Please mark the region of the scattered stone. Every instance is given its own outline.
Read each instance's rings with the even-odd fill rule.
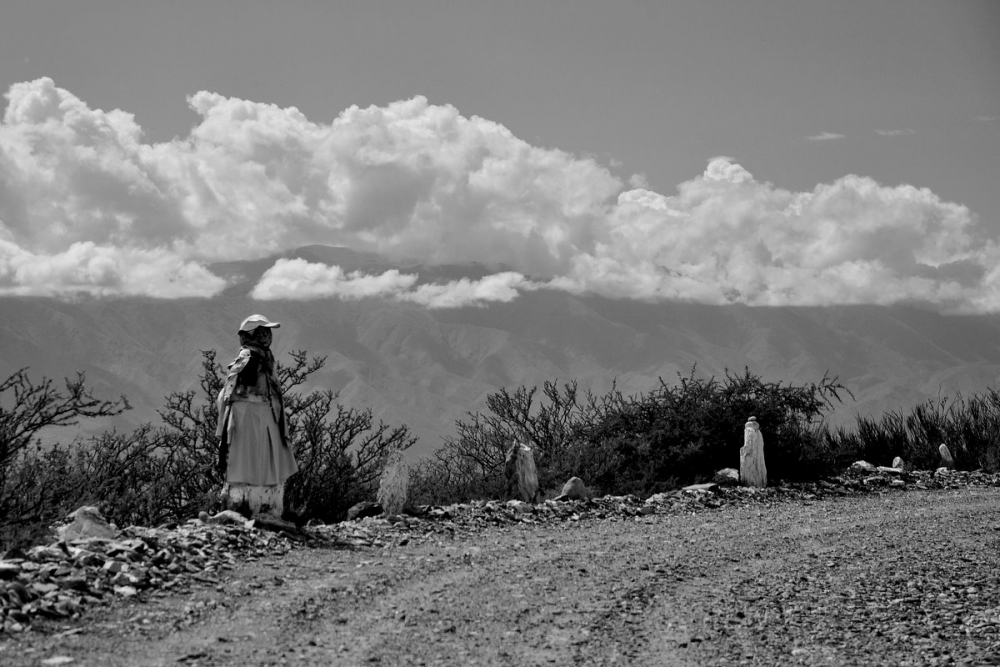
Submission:
[[[644,500],[632,495],[597,497],[559,502],[551,500],[532,505],[523,501],[479,501],[445,506],[414,506],[406,517],[379,515],[332,525],[311,525],[292,536],[285,525],[280,531],[263,530],[257,521],[242,524],[205,522],[196,518],[178,526],[153,528],[127,527],[115,539],[89,538],[36,546],[25,551],[7,551],[0,560],[0,642],[12,633],[25,632],[34,618],[76,619],[91,605],[142,600],[151,592],[201,585],[224,586],[225,571],[243,562],[281,555],[304,544],[328,543],[366,549],[398,548],[408,544],[449,539],[518,524],[545,524],[555,526],[567,522],[653,520],[653,516],[709,511],[722,507],[753,507],[763,511],[780,503],[809,501],[835,497],[906,492],[911,489],[956,489],[972,487],[1000,487],[1000,473],[949,470],[900,472],[897,468],[852,466],[839,475],[812,482],[782,482],[767,488],[705,484],[654,495]]]
[[[0,561],[0,581],[13,579],[19,575],[21,571],[21,568],[19,564],[14,562],[10,562]]]
[[[590,495],[583,481],[578,477],[571,477],[563,486],[561,492],[554,500],[561,502],[572,500],[584,500],[589,499]]]
[[[347,512],[347,519],[351,521],[378,516],[383,513],[383,508],[379,504],[368,501],[363,501],[349,508]]]
[[[55,528],[60,540],[65,541],[92,538],[115,539],[119,533],[104,518],[96,507],[90,506],[83,506],[68,515],[67,519],[71,523]]]
[[[876,470],[876,466],[868,462],[863,460],[859,460],[851,464],[850,468],[855,471],[872,472]]]
[[[509,507],[520,513],[530,513],[534,511],[534,507],[530,504],[519,500],[511,500],[506,503],[507,507]]]
[[[745,426],[744,433],[744,444],[740,451],[740,480],[743,485],[756,488],[765,488],[767,484],[767,474],[763,450],[764,444],[760,429],[755,417],[751,416]]]
[[[206,523],[210,524],[225,525],[244,525],[248,519],[234,510],[224,510],[210,517],[207,513],[203,512],[198,517]]]
[[[950,470],[955,469],[955,463],[949,449],[946,444],[942,443],[939,447],[939,452],[941,460],[941,466]]]
[[[735,486],[739,484],[740,478],[739,471],[734,468],[723,468],[716,472],[716,473],[712,480],[716,484],[722,486]]]
[[[209,524],[195,519],[182,526],[171,528],[130,527],[118,532],[117,540],[91,537],[36,546],[24,552],[9,551],[0,565],[0,640],[7,633],[22,632],[34,618],[77,618],[87,606],[118,598],[141,598],[145,592],[163,588],[185,587],[199,582],[217,585],[220,572],[231,568],[239,561],[286,553],[293,545],[284,532],[277,534],[233,524]]]
[[[898,456],[893,459],[892,464],[892,468],[900,469],[905,471],[905,463],[901,457]]]
[[[715,488],[717,484],[713,482],[708,482],[710,483],[705,483],[689,485],[682,488],[682,491],[691,492],[705,492],[710,491]]]
[[[289,535],[295,535],[300,533],[299,529],[292,523],[288,521],[270,516],[260,515],[253,520],[253,527],[264,530],[281,533],[285,533]]]

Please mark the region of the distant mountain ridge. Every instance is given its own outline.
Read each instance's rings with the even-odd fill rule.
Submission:
[[[344,404],[370,409],[391,424],[407,423],[420,438],[418,452],[432,452],[468,411],[485,410],[485,397],[501,387],[536,386],[547,380],[576,381],[583,387],[605,392],[615,380],[625,393],[647,391],[696,367],[699,374],[720,376],[727,368],[738,373],[745,367],[769,380],[798,383],[817,381],[829,370],[858,397],[838,408],[833,421],[851,423],[853,414],[908,407],[941,393],[984,391],[1000,378],[1000,318],[996,316],[944,316],[917,308],[864,306],[809,308],[762,308],[626,301],[547,290],[524,293],[510,303],[436,310],[385,299],[254,302],[247,295],[261,275],[276,260],[272,259],[212,265],[211,269],[232,283],[221,296],[209,300],[91,299],[69,302],[38,298],[0,298],[0,375],[28,366],[33,377],[61,378],[82,369],[100,395],[126,394],[136,408],[119,420],[122,428],[153,419],[168,392],[196,388],[202,350],[214,349],[226,364],[238,348],[235,330],[244,317],[257,311],[283,323],[274,343],[278,357],[298,348],[328,358],[325,369],[315,377],[318,385],[340,391]],[[375,255],[311,245],[285,255],[377,274],[391,268],[420,275],[422,282],[482,277],[498,269],[479,265],[433,267],[394,265]]]

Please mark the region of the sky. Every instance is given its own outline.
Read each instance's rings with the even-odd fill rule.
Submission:
[[[292,258],[278,258],[250,293],[257,300],[385,297],[437,309],[509,301],[530,290],[558,290],[648,301],[681,300],[755,305],[919,304],[946,313],[997,313],[1000,308],[1000,7],[994,0],[855,0],[667,1],[425,2],[88,1],[6,0],[0,8],[0,88],[5,94],[0,132],[0,296],[211,298],[227,285],[211,268],[213,262],[274,257],[311,243],[344,246],[418,264],[480,262],[497,268],[484,278],[434,284],[407,270],[368,275]]]

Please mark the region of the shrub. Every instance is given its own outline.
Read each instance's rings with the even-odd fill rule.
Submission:
[[[422,502],[455,501],[500,496],[503,491],[503,458],[513,438],[523,433],[534,452],[541,489],[555,489],[571,476],[581,477],[596,493],[647,495],[705,479],[722,467],[737,466],[743,426],[749,416],[756,416],[765,435],[769,476],[775,479],[808,478],[826,471],[837,458],[835,443],[828,437],[823,417],[843,393],[851,393],[835,379],[825,375],[819,382],[797,387],[766,381],[746,370],[741,376],[726,372],[722,379],[697,377],[694,370],[672,386],[660,379],[660,386],[648,393],[625,398],[615,387],[603,396],[580,395],[575,382],[561,386],[547,381],[542,388],[543,400],[535,404],[536,388],[503,389],[487,398],[488,413],[470,413],[468,420],[456,421],[457,431],[432,458],[422,461],[416,473],[415,494]]]
[[[285,503],[301,520],[336,521],[344,518],[349,507],[361,501],[374,499],[379,476],[389,455],[396,450],[404,450],[416,443],[407,426],[392,427],[375,420],[371,409],[360,410],[339,405],[337,393],[323,388],[304,393],[298,389],[325,365],[325,357],[309,357],[305,351],[292,351],[289,365],[278,364],[277,374],[282,386],[290,444],[300,469],[286,482]],[[224,372],[213,351],[204,351],[200,379],[201,397],[192,391],[176,393],[168,397],[167,408],[160,413],[166,424],[179,436],[175,446],[175,458],[190,462],[180,477],[186,485],[186,496],[193,498],[217,492],[224,480],[224,472],[218,469],[220,446],[215,434],[218,417],[215,399],[224,382]]]
[[[129,406],[124,397],[117,402],[99,401],[86,390],[83,376],[68,382],[65,394],[55,389],[49,380],[34,385],[23,369],[0,385],[0,399],[12,395],[12,408],[0,402],[0,546],[29,544],[47,534],[49,525],[83,504],[97,505],[108,519],[121,525],[155,525],[170,521],[181,521],[217,507],[225,473],[219,467],[220,447],[215,434],[218,417],[215,400],[225,378],[214,352],[205,351],[199,381],[201,390],[170,393],[160,414],[163,425],[146,424],[128,433],[111,431],[44,450],[33,437],[43,427],[72,425],[78,417],[114,415]],[[344,517],[348,508],[359,501],[374,499],[379,477],[390,454],[409,448],[416,440],[406,426],[392,427],[374,419],[372,411],[348,408],[337,403],[337,394],[326,389],[303,393],[297,389],[324,366],[325,358],[308,358],[306,352],[292,352],[292,364],[278,366],[277,372],[283,388],[290,442],[300,468],[286,483],[286,504],[304,520],[335,521]]]
[[[0,546],[29,543],[45,534],[49,523],[61,517],[65,506],[81,496],[86,488],[86,480],[74,474],[75,449],[55,447],[44,451],[38,443],[37,436],[44,428],[74,426],[80,418],[114,416],[130,408],[124,395],[115,402],[96,398],[87,387],[84,374],[78,373],[75,379],[65,379],[65,390],[61,390],[47,377],[36,383],[29,376],[26,369],[21,369],[0,383]]]

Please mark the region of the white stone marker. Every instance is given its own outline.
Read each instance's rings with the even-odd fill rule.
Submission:
[[[740,481],[742,485],[751,487],[762,488],[767,487],[767,474],[763,450],[764,444],[760,429],[755,417],[751,416],[745,426],[744,433],[744,444],[740,451]]]
[[[955,469],[955,463],[949,449],[946,444],[942,443],[939,448],[939,452],[941,460],[941,466],[951,470]]]

